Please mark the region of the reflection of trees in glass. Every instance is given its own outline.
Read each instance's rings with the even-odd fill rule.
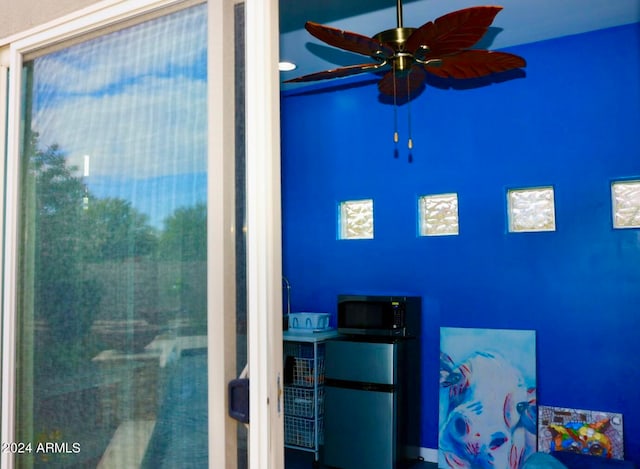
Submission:
[[[182,314],[201,324],[205,323],[206,315],[206,205],[201,203],[191,207],[179,208],[164,221],[164,229],[160,236],[158,256],[162,263],[170,267],[168,274],[169,289],[180,307]]]
[[[160,240],[160,257],[165,260],[202,261],[206,259],[206,204],[200,203],[193,207],[179,208],[164,221],[164,230],[161,235]]]
[[[82,202],[84,187],[81,181],[72,175],[75,169],[67,167],[64,154],[56,144],[40,151],[35,144],[36,135],[31,143],[30,173],[35,183],[35,205],[34,209],[35,237],[34,313],[36,319],[45,322],[50,339],[46,345],[49,349],[38,355],[45,367],[50,366],[61,371],[75,366],[80,358],[89,350],[85,341],[100,302],[101,290],[97,281],[84,276],[78,254],[82,247]]]
[[[116,198],[97,198],[88,192],[75,166],[68,166],[64,152],[55,144],[43,150],[37,149],[37,135],[34,135],[28,152],[31,183],[35,189],[33,210],[34,214],[34,318],[45,327],[46,335],[38,338],[37,357],[44,369],[71,369],[95,355],[101,346],[94,339],[88,340],[95,319],[110,320],[143,319],[156,324],[167,319],[167,309],[180,312],[192,321],[203,322],[206,318],[206,204],[177,210],[165,220],[164,230],[159,231],[150,225],[148,217],[134,208],[129,201]],[[173,305],[166,306],[161,295],[173,297]],[[85,197],[89,198],[89,205],[82,205]]]
[[[113,198],[99,199],[91,198],[83,218],[83,256],[86,261],[91,262],[106,260],[122,259],[131,257],[154,256],[157,246],[157,235],[149,223],[148,217],[134,209],[129,201]]]

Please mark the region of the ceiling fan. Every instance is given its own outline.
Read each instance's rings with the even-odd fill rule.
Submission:
[[[396,0],[397,27],[369,37],[308,21],[305,26],[308,32],[318,39],[332,46],[369,57],[374,61],[313,73],[285,81],[285,83],[308,82],[350,76],[367,72],[384,73],[377,86],[381,94],[393,97],[394,106],[400,100],[409,102],[424,85],[429,73],[441,78],[462,79],[472,79],[526,67],[525,59],[513,54],[476,49],[471,49],[485,34],[502,6],[477,6],[463,9],[446,14],[417,28],[403,26],[402,0]],[[397,130],[393,137],[397,143]],[[409,149],[413,144],[409,137]]]
[[[378,84],[379,92],[389,96],[410,95],[423,84],[427,73],[445,78],[462,79],[476,78],[524,67],[526,63],[523,58],[510,53],[471,49],[484,35],[502,6],[478,6],[463,9],[446,14],[417,28],[403,27],[402,0],[397,0],[397,27],[377,34],[371,38],[357,33],[341,30],[309,21],[304,25],[308,32],[320,40],[332,46],[372,58],[374,62],[349,66],[313,73],[285,81],[285,83],[306,82],[344,77],[366,72],[386,72]]]

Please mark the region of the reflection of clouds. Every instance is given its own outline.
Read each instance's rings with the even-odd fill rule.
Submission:
[[[188,9],[177,14],[167,16],[87,41],[36,60],[36,75],[39,81],[38,86],[50,88],[62,93],[85,93],[100,92],[114,84],[145,75],[164,75],[172,71],[193,67],[206,53],[206,10],[201,6]]]
[[[69,156],[70,163],[81,167],[83,155],[91,155],[91,175],[120,174],[134,175],[139,178],[157,176],[170,173],[185,173],[205,171],[206,146],[206,83],[182,77],[172,78],[147,78],[115,95],[93,96],[81,96],[65,99],[52,108],[42,107],[34,117],[33,128],[39,132],[42,145],[58,143]]]
[[[82,169],[83,155],[91,155],[91,176],[105,175],[150,178],[164,175],[204,172],[206,168],[206,77],[202,74],[206,52],[206,17],[204,8],[197,7],[86,42],[35,60],[35,105],[32,126],[40,135],[41,146],[57,143],[68,154],[70,163]]]

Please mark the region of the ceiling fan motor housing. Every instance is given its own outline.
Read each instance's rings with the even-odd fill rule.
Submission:
[[[401,72],[409,70],[413,62],[413,54],[405,50],[404,45],[406,41],[417,28],[405,27],[404,27],[390,29],[379,33],[372,38],[377,41],[392,48],[396,52],[392,58],[386,58],[394,61],[394,69]]]

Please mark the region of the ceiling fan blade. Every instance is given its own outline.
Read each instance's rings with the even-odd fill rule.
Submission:
[[[399,102],[405,102],[419,90],[424,86],[426,75],[424,68],[419,65],[413,65],[408,73],[395,73],[395,81],[393,69],[387,72],[378,83],[378,89],[381,94],[393,97],[395,95]]]
[[[457,52],[472,47],[484,36],[495,17],[502,7],[498,6],[478,6],[454,11],[425,24],[412,33],[405,43],[405,49],[414,54],[421,45],[428,46],[425,57],[439,57]]]
[[[386,63],[382,62],[380,63],[372,63],[348,66],[324,71],[313,73],[295,78],[284,81],[286,83],[307,82],[344,77],[366,72],[372,72],[380,69],[386,65]]]
[[[388,46],[384,45],[372,38],[356,33],[350,32],[308,21],[305,26],[308,32],[318,39],[332,46],[345,50],[364,55],[376,58],[385,59],[391,57],[394,53],[393,49]]]
[[[467,79],[477,78],[486,76],[496,73],[508,71],[526,66],[526,61],[521,57],[510,53],[481,50],[466,50],[454,55],[442,57],[440,66],[435,66],[425,65],[424,68],[431,74],[444,78]]]

